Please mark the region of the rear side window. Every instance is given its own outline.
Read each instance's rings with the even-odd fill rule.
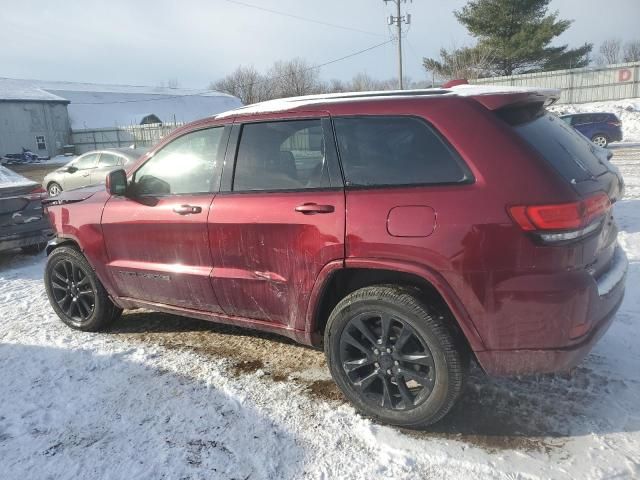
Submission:
[[[522,138],[539,152],[544,159],[548,162],[566,179],[570,181],[583,181],[607,172],[607,168],[600,161],[596,154],[596,147],[583,136],[556,116],[545,112],[525,122],[515,124],[514,129]],[[509,121],[509,116],[501,115],[503,119]]]
[[[320,119],[314,120],[296,120],[245,124],[242,129],[237,155],[233,186],[233,191],[268,191],[322,188],[329,186],[328,165],[325,156],[323,128]]]
[[[350,186],[368,186],[457,183],[469,181],[472,176],[462,161],[434,130],[423,121],[413,117],[377,117],[347,117],[334,119],[334,123],[340,156],[342,162],[346,184]]]

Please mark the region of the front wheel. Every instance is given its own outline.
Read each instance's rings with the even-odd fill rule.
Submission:
[[[608,143],[608,139],[605,135],[601,134],[597,134],[592,137],[591,141],[596,145],[603,148],[607,147]]]
[[[62,187],[58,184],[54,182],[53,182],[51,183],[50,183],[47,189],[48,193],[50,197],[54,197],[58,195],[62,192]]]
[[[51,306],[62,321],[72,328],[84,331],[97,331],[102,329],[119,317],[122,311],[110,299],[107,293],[84,256],[78,250],[68,247],[59,247],[52,252],[48,258],[45,270],[45,287]]]
[[[436,422],[447,414],[461,394],[469,365],[469,354],[447,323],[454,320],[437,312],[423,301],[414,289],[389,285],[364,287],[348,295],[335,307],[329,318],[325,332],[325,352],[331,373],[338,386],[359,411],[382,422],[409,428],[422,428]]]

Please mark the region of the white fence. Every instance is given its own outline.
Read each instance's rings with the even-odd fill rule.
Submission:
[[[518,86],[528,86],[561,89],[562,93],[559,103],[580,103],[640,97],[640,61],[622,64],[610,65],[604,67],[572,69],[509,76],[485,78],[470,81],[471,83],[484,84]]]
[[[75,147],[75,154],[81,154],[91,150],[110,148],[128,147],[132,145],[136,147],[150,147],[156,144],[164,137],[177,128],[183,125],[183,123],[166,123],[164,124],[132,125],[128,126],[92,129],[74,130],[71,135],[71,142]]]

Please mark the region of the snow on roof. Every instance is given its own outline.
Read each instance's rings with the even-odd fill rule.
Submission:
[[[518,87],[483,85],[459,85],[449,88],[434,88],[410,90],[398,90],[355,92],[346,92],[330,94],[323,94],[293,97],[271,100],[241,107],[231,111],[221,113],[215,118],[222,118],[235,115],[284,111],[295,108],[319,104],[349,101],[360,101],[375,98],[390,98],[442,96],[446,95],[467,96],[473,96],[506,93],[516,93],[535,92],[555,96],[560,94],[560,90],[550,89],[541,89],[530,87]]]
[[[137,124],[141,121],[143,116],[154,114],[164,123],[179,122],[188,122],[213,115],[242,105],[238,98],[224,94],[214,95],[164,95],[137,93],[55,91],[72,102],[68,105],[68,110],[72,129],[101,128]]]
[[[28,82],[21,80],[4,78],[0,78],[0,101],[30,101],[53,102],[69,102],[64,98],[53,94]]]
[[[531,87],[494,85],[476,84],[462,84],[449,88],[452,92],[459,96],[469,96],[486,95],[506,93],[524,93],[533,92],[545,95],[560,97],[561,89],[555,89]]]
[[[72,129],[106,128],[110,127],[130,125],[143,116],[154,114],[164,123],[173,122],[188,122],[239,107],[243,104],[236,97],[216,91],[177,88],[142,86],[97,84],[0,78],[0,99],[24,100],[59,101],[70,102],[68,109]]]

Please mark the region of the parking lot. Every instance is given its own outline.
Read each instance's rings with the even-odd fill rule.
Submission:
[[[627,185],[626,198],[616,206],[621,242],[630,260],[627,296],[612,328],[586,360],[569,375],[510,379],[488,378],[475,368],[463,399],[446,419],[426,432],[411,432],[380,426],[356,414],[331,381],[322,353],[276,336],[141,310],[127,313],[104,334],[77,333],[64,326],[49,307],[41,280],[45,256],[30,257],[11,252],[0,255],[0,400],[0,459],[4,478],[76,478],[91,472],[98,478],[309,478],[629,478],[640,474],[640,378],[637,339],[640,334],[640,147],[615,149],[614,162],[622,171]],[[44,176],[43,168],[23,169],[21,173],[36,180]]]

